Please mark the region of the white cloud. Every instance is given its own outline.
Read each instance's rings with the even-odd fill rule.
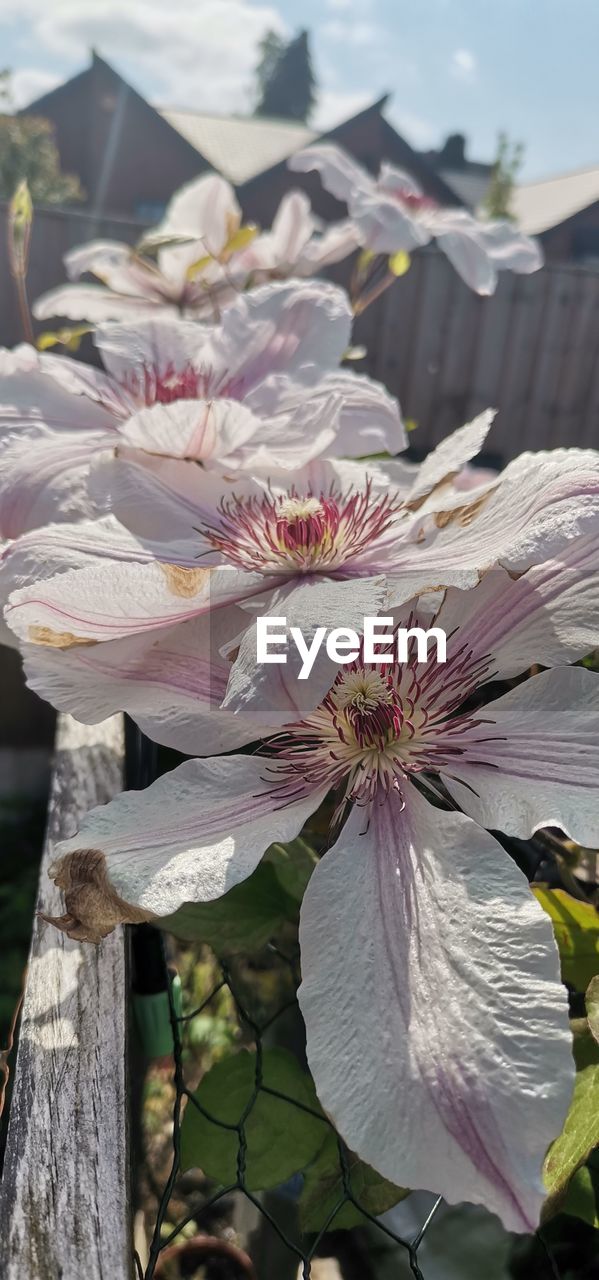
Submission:
[[[258,43],[269,28],[287,34],[286,26],[273,4],[252,4],[239,0],[171,0],[87,0],[51,0],[2,0],[3,16],[27,22],[38,46],[78,69],[85,65],[89,48],[93,46],[154,101],[224,113],[244,110],[249,103]]]
[[[57,74],[33,68],[24,67],[14,71],[11,77],[11,89],[15,104],[19,108],[28,104],[57,86],[63,78]]]
[[[478,64],[475,56],[469,49],[461,48],[454,51],[451,57],[450,64],[450,73],[457,79],[464,81],[472,81],[476,76]]]
[[[324,24],[320,29],[320,33],[326,38],[337,43],[343,43],[349,45],[358,46],[373,45],[382,39],[382,33],[376,24],[360,20],[352,21],[346,21],[335,19]]]
[[[314,129],[325,131],[350,118],[371,104],[375,95],[366,91],[352,91],[330,90],[320,90],[314,121]]]

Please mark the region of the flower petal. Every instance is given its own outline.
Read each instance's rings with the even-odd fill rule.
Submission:
[[[191,755],[204,755],[209,744],[211,753],[234,750],[256,738],[256,723],[219,709],[225,695],[231,664],[218,653],[222,641],[235,635],[248,621],[239,610],[223,610],[194,619],[156,636],[134,636],[93,645],[59,649],[33,644],[22,645],[28,686],[59,710],[70,713],[85,723],[97,723],[116,712],[127,712],[152,740]]]
[[[56,432],[38,430],[33,436],[25,432],[14,436],[5,444],[0,453],[0,537],[13,538],[52,521],[69,520],[94,515],[94,504],[88,493],[87,482],[90,460],[93,455],[109,449],[114,437],[100,432],[71,430]]]
[[[333,683],[340,664],[328,657],[325,644],[321,645],[307,679],[298,678],[303,662],[293,640],[289,638],[287,650],[280,648],[271,651],[286,655],[286,662],[269,664],[257,661],[256,623],[246,630],[239,647],[239,653],[232,667],[226,696],[222,705],[226,709],[252,718],[256,727],[255,737],[262,736],[261,725],[283,724],[299,720],[312,711],[327,693]],[[384,577],[358,578],[345,581],[333,581],[315,576],[281,585],[259,609],[261,615],[286,618],[287,628],[299,627],[306,645],[310,646],[318,628],[351,628],[361,636],[365,616],[376,616],[385,601],[386,585]]]
[[[232,186],[218,174],[206,174],[182,186],[171,199],[162,221],[146,239],[147,243],[154,237],[164,238],[171,234],[188,236],[197,242],[196,256],[201,252],[218,256],[239,226],[241,211]]]
[[[273,374],[283,373],[295,378],[314,380],[319,371],[327,372],[337,367],[350,341],[352,317],[348,299],[344,290],[326,281],[294,282],[266,285],[242,296],[226,310],[221,324],[202,353],[202,364],[213,372],[209,394],[230,395],[246,399],[247,393]],[[255,397],[250,406],[257,412],[261,408]]]
[[[408,784],[405,807],[394,792],[383,805],[374,807],[368,825],[363,811],[356,811],[333,849],[325,855],[312,876],[302,907],[300,933],[303,981],[298,994],[307,1029],[309,1061],[320,1100],[351,1148],[393,1183],[437,1191],[450,1203],[468,1200],[488,1206],[511,1231],[535,1230],[543,1198],[541,1167],[548,1144],[559,1131],[568,1107],[574,1076],[567,1011],[551,924],[532,896],[525,879],[494,839],[462,815],[437,811]]]
[[[491,427],[496,411],[488,408],[471,422],[456,430],[432,450],[420,466],[408,499],[410,505],[418,505],[440,485],[457,475],[468,462],[479,453]]]
[[[94,336],[94,342],[110,375],[144,401],[152,400],[156,381],[172,384],[172,398],[176,400],[178,383],[191,374],[195,375],[193,382],[197,381],[198,375],[194,365],[207,334],[205,327],[195,322],[183,320],[179,317],[165,315],[160,317],[144,317],[131,324],[106,324],[99,326]],[[189,394],[184,386],[181,394]],[[201,397],[202,390],[194,393]]]
[[[321,793],[308,793],[282,808],[272,779],[265,780],[266,760],[255,757],[232,757],[188,761],[141,792],[126,792],[86,815],[76,836],[57,845],[52,873],[57,884],[65,890],[67,914],[56,923],[73,937],[97,942],[122,921],[137,921],[172,914],[183,902],[206,902],[219,897],[252,873],[270,843],[292,841],[322,798]]]
[[[103,561],[85,568],[71,570],[13,592],[5,612],[6,621],[21,639],[64,649],[85,642],[110,640],[125,636],[144,635],[181,623],[214,609],[236,603],[264,591],[264,581],[261,575],[244,573],[227,569],[188,568],[175,564],[153,562],[148,564]]]
[[[483,708],[478,724],[451,739],[460,751],[442,775],[449,791],[472,817],[484,826],[526,839],[541,827],[556,826],[581,845],[596,847],[599,834],[599,674],[579,668],[566,667],[538,674]]]
[[[245,406],[233,400],[184,399],[168,404],[156,404],[133,415],[122,427],[121,436],[128,445],[153,454],[196,461],[207,461],[215,457],[224,462],[260,431],[260,420]]]
[[[65,284],[48,291],[38,298],[31,309],[36,320],[45,320],[58,317],[74,320],[85,320],[92,323],[127,320],[137,317],[146,317],[149,311],[153,310],[166,315],[176,313],[174,304],[169,304],[163,299],[114,292],[102,285],[88,284]]]
[[[599,551],[596,532],[568,542],[558,559],[534,566],[515,580],[503,569],[489,570],[475,589],[466,593],[448,589],[436,621],[450,635],[455,634],[455,646],[468,646],[474,658],[489,655],[492,677],[509,678],[520,674],[536,663],[548,667],[575,661],[583,657],[596,647],[599,633]]]
[[[358,190],[368,191],[375,186],[373,177],[344,150],[332,144],[321,144],[305,148],[294,154],[288,161],[288,167],[295,172],[304,172],[317,171],[320,175],[323,187],[338,199],[347,203],[352,193]]]
[[[599,456],[595,451],[570,448],[523,454],[507,466],[495,486],[463,493],[464,502],[458,507],[424,516],[420,524],[418,511],[408,540],[398,544],[398,570],[430,566],[433,582],[469,586],[469,582],[459,583],[456,576],[459,570],[480,573],[498,564],[520,573],[532,565],[560,556],[569,541],[599,527]]]

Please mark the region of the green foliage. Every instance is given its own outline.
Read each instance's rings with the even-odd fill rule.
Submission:
[[[286,845],[278,844],[271,845],[265,856],[265,863],[272,866],[282,891],[297,903],[301,903],[306,887],[318,860],[314,851],[305,840],[298,838]]]
[[[247,880],[231,889],[222,898],[203,904],[185,904],[175,913],[162,921],[162,927],[182,939],[206,942],[219,956],[258,951],[273,937],[285,922],[297,920],[299,905],[316,861],[315,854],[305,842],[299,839],[286,846],[274,845],[268,850],[262,862]]]
[[[260,47],[261,58],[256,71],[260,96],[255,109],[254,115],[308,121],[315,104],[315,79],[311,62],[308,31],[304,30],[286,44],[272,32],[268,33]]]
[[[184,1115],[181,1132],[183,1170],[199,1165],[206,1175],[225,1185],[236,1183],[238,1175],[238,1156],[240,1151],[239,1126],[243,1126],[246,1144],[244,1181],[249,1190],[258,1190],[282,1184],[313,1161],[326,1136],[327,1128],[324,1119],[308,1113],[303,1107],[319,1112],[319,1108],[312,1080],[300,1067],[294,1056],[281,1049],[269,1049],[259,1058],[256,1054],[243,1051],[216,1064],[203,1079],[194,1096],[205,1115],[189,1099]],[[263,1091],[262,1084],[287,1096],[290,1102]]]
[[[61,172],[59,154],[54,140],[52,124],[47,120],[36,116],[14,114],[9,71],[0,72],[0,199],[10,200],[20,183],[26,183],[34,203],[50,204],[54,203],[67,204],[83,199],[78,178]]]
[[[572,1102],[561,1134],[551,1146],[545,1161],[543,1175],[548,1194],[543,1217],[550,1217],[562,1208],[571,1178],[587,1161],[594,1149],[599,1143],[599,1046],[589,1031],[586,1019],[581,1019],[571,1023],[574,1034],[574,1055],[576,1066],[576,1077]]]
[[[540,904],[551,918],[560,955],[562,979],[579,991],[585,991],[593,977],[599,973],[599,914],[592,904],[580,901],[562,889],[549,889],[540,885],[533,885],[532,889]]]
[[[330,1130],[316,1159],[306,1171],[303,1189],[299,1204],[301,1226],[305,1232],[319,1232],[328,1221],[330,1215],[343,1198],[344,1190],[337,1138]],[[374,1215],[382,1214],[409,1194],[407,1189],[399,1188],[390,1183],[352,1153],[347,1153],[349,1184],[356,1201],[368,1212]],[[365,1218],[351,1201],[347,1200],[339,1209],[330,1223],[332,1230],[346,1229],[364,1224]]]
[[[586,1165],[576,1171],[570,1181],[565,1198],[561,1206],[561,1212],[580,1219],[599,1230],[599,1151],[595,1151],[590,1157]]]
[[[595,1040],[599,1043],[599,976],[595,976],[591,981],[587,989],[585,999],[588,1023],[589,1029]]]
[[[498,139],[497,153],[491,179],[483,204],[484,211],[489,217],[498,218],[511,218],[511,198],[516,178],[523,162],[524,154],[524,147],[522,143],[512,143],[505,132],[500,132]]]

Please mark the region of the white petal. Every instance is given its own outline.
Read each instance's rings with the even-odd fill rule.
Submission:
[[[302,252],[297,264],[297,273],[301,275],[308,275],[319,272],[325,267],[342,260],[359,247],[359,235],[353,222],[348,218],[326,227],[322,234],[313,236]]]
[[[360,239],[364,247],[375,253],[393,254],[400,251],[408,251],[426,244],[430,241],[431,235],[426,222],[411,212],[409,207],[401,204],[398,200],[378,190],[370,192],[359,191],[349,198],[349,210],[360,235]]]
[[[321,144],[308,147],[294,154],[288,161],[288,167],[295,172],[304,172],[317,171],[320,175],[323,187],[338,199],[347,202],[352,193],[358,190],[369,190],[374,187],[374,178],[343,149],[332,144]]]
[[[59,710],[68,712],[84,723],[96,723],[119,711],[127,712],[151,739],[193,756],[235,749],[256,738],[255,722],[219,709],[225,693],[231,665],[218,652],[225,635],[228,642],[248,620],[238,610],[224,610],[184,623],[156,637],[137,636],[64,650],[25,644],[22,649],[28,686]]]
[[[456,632],[456,645],[466,645],[474,655],[481,658],[488,654],[490,674],[504,678],[519,675],[535,663],[548,667],[575,661],[583,657],[596,647],[599,636],[599,550],[595,531],[566,544],[558,559],[535,566],[514,580],[504,569],[489,570],[475,589],[466,593],[449,589],[436,621],[449,635]]]
[[[206,174],[181,187],[171,199],[162,222],[154,230],[156,234],[167,235],[171,232],[193,236],[204,244],[204,252],[218,256],[239,225],[241,213],[234,191],[230,184],[218,174]]]
[[[286,663],[258,663],[257,658],[256,624],[251,625],[241,641],[238,656],[233,665],[223,707],[253,719],[256,729],[254,737],[261,736],[261,725],[283,724],[299,720],[312,711],[329,690],[339,669],[339,663],[328,658],[325,644],[321,645],[308,678],[299,679],[303,661],[290,635],[290,627],[298,627],[309,647],[318,628],[350,628],[361,635],[365,616],[377,616],[387,595],[384,577],[357,578],[346,581],[336,581],[313,575],[284,584],[256,609],[261,616],[286,617],[289,640],[287,649],[271,650],[286,655]]]
[[[315,869],[302,906],[300,934],[303,982],[298,996],[307,1027],[309,1061],[320,1099],[351,1148],[392,1182],[442,1194],[449,1203],[468,1200],[488,1206],[511,1231],[535,1230],[544,1194],[540,1171],[548,1144],[560,1131],[570,1100],[574,1074],[567,1011],[551,924],[532,896],[525,879],[494,839],[462,815],[436,811],[407,783],[406,808],[394,792],[384,804],[373,807],[369,826],[364,811],[356,811],[336,844]]]
[[[163,299],[138,295],[134,296],[114,292],[101,285],[87,284],[65,284],[46,292],[37,299],[32,308],[33,316],[40,321],[57,317],[94,323],[125,320],[146,316],[149,312],[174,313],[175,308]]]
[[[468,230],[460,231],[436,232],[437,245],[446,255],[456,271],[468,287],[480,295],[488,296],[495,292],[498,278],[497,269],[483,244],[479,243],[475,234],[470,234]]]
[[[320,373],[336,368],[349,344],[352,319],[348,298],[342,289],[324,281],[296,282],[266,285],[241,297],[226,310],[221,325],[202,354],[202,365],[211,370],[211,386],[207,394],[227,395],[245,399],[250,390],[259,386],[272,374],[284,373],[292,377],[314,381]],[[253,401],[252,408],[258,409],[259,405]]]
[[[483,708],[478,715],[482,723],[454,738],[461,752],[443,774],[446,786],[466,811],[483,825],[524,839],[543,826],[558,826],[580,844],[595,848],[599,835],[599,675],[581,668],[567,667],[538,674]]]
[[[281,806],[274,779],[267,780],[267,761],[262,757],[232,757],[188,761],[141,792],[126,792],[86,815],[76,836],[56,846],[53,872],[58,884],[66,890],[67,917],[61,926],[78,936],[97,941],[119,923],[170,914],[184,902],[205,902],[219,897],[251,874],[268,846],[275,841],[287,842],[296,836],[323,796],[319,793],[306,794],[289,805]]]
[[[466,463],[478,454],[491,427],[496,411],[488,408],[471,422],[453,432],[434,449],[420,466],[408,499],[411,504],[418,503],[439,485],[460,472]]]
[[[339,397],[341,404],[339,428],[336,441],[335,452],[346,457],[362,457],[385,451],[393,455],[407,448],[407,439],[397,400],[388,393],[382,385],[363,375],[359,375],[347,370],[340,370],[324,377],[315,388],[313,395],[319,396],[329,392]]]
[[[110,448],[113,439],[112,435],[90,431],[69,430],[60,432],[40,431],[30,435],[25,432],[13,437],[0,451],[0,537],[13,538],[52,521],[67,520],[91,516],[94,512],[94,505],[88,494],[87,483],[90,461],[94,454]]]
[[[599,456],[595,451],[572,449],[523,454],[509,464],[492,490],[461,494],[465,501],[458,508],[426,517],[419,526],[418,512],[410,534],[411,543],[398,545],[398,568],[406,566],[408,554],[420,569],[429,564],[436,583],[457,581],[446,576],[460,569],[481,572],[498,563],[516,572],[522,572],[533,564],[559,557],[567,543],[576,537],[599,528]]]
[[[144,402],[146,388],[152,389],[155,379],[167,380],[170,376],[176,388],[178,378],[191,371],[206,336],[205,326],[176,317],[163,316],[159,318],[141,318],[134,324],[106,324],[99,327],[94,336],[94,342],[101,354],[103,363],[114,379],[139,394]],[[199,388],[198,397],[203,394]]]
[[[225,461],[260,430],[260,420],[243,405],[233,400],[206,400],[184,399],[168,404],[156,404],[133,415],[124,425],[120,433],[126,444],[153,454],[196,461],[205,461],[214,458]]]
[[[133,635],[146,635],[188,620],[209,611],[247,598],[263,589],[263,577],[226,569],[218,570],[190,568],[153,562],[148,564],[103,561],[85,568],[71,570],[14,592],[5,611],[6,621],[21,639],[63,648],[91,641],[110,640]]]
[[[271,240],[273,255],[273,266],[295,262],[300,256],[313,233],[316,224],[312,213],[309,199],[303,191],[289,191],[282,199],[272,223]]]

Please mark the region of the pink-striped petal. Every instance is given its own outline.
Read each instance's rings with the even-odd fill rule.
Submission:
[[[523,876],[494,839],[463,815],[437,811],[407,783],[405,802],[394,792],[368,816],[358,809],[313,874],[302,905],[300,935],[303,983],[298,994],[307,1029],[308,1058],[321,1102],[351,1148],[393,1183],[440,1192],[450,1204],[465,1200],[485,1205],[512,1231],[535,1230],[544,1194],[540,1171],[548,1144],[560,1131],[569,1104],[574,1076],[565,989],[560,985],[558,957],[550,921],[534,899]]]

